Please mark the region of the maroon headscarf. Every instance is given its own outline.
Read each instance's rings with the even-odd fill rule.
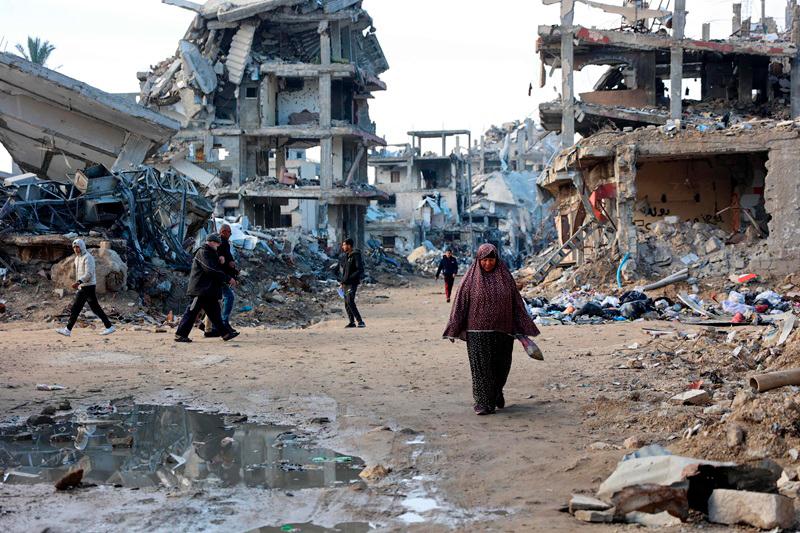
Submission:
[[[466,331],[490,331],[506,333],[512,335],[520,334],[534,336],[541,333],[528,313],[526,305],[506,264],[500,259],[496,247],[490,244],[482,244],[478,250],[475,262],[471,266],[464,277],[455,300],[448,325],[443,335],[446,338],[466,340]],[[493,254],[498,258],[496,268],[491,272],[484,272],[479,262]]]

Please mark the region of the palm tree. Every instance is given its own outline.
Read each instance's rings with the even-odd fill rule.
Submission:
[[[52,52],[57,48],[48,41],[43,41],[43,43],[39,37],[31,37],[29,36],[27,40],[27,49],[21,44],[17,44],[16,48],[21,55],[26,59],[36,64],[44,66]]]

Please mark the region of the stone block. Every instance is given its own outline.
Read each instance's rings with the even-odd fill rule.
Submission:
[[[773,494],[723,489],[715,489],[708,501],[709,521],[726,525],[745,524],[763,529],[790,528],[795,522],[794,506],[791,499],[778,494]]]

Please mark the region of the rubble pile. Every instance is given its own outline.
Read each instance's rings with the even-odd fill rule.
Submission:
[[[0,203],[4,204],[0,212],[0,241],[4,236],[26,234],[33,235],[65,233],[73,238],[84,235],[123,239],[128,242],[129,260],[137,264],[157,258],[176,268],[188,269],[192,258],[185,245],[185,241],[193,242],[196,235],[206,224],[213,209],[211,204],[191,180],[173,171],[161,172],[151,167],[142,167],[137,171],[111,172],[100,164],[66,177],[70,180],[66,183],[42,179],[31,173],[5,179],[0,190]]]
[[[607,372],[608,386],[601,386],[586,414],[589,431],[610,431],[618,436],[620,443],[593,443],[592,450],[632,449],[598,490],[597,498],[577,495],[569,509],[578,520],[594,522],[628,522],[646,525],[667,525],[704,520],[730,525],[741,523],[762,529],[789,528],[794,524],[793,501],[800,497],[800,406],[796,400],[800,377],[800,335],[794,327],[800,306],[795,300],[796,276],[789,276],[781,285],[792,297],[782,300],[757,285],[743,289],[746,301],[754,304],[760,299],[772,308],[758,326],[710,325],[701,328],[675,324],[645,329],[653,339],[618,350]],[[699,306],[705,312],[721,305]]]
[[[408,255],[407,260],[413,267],[415,272],[419,275],[430,277],[435,276],[440,262],[444,254],[444,250],[438,248],[430,241],[424,241],[422,245],[414,250]],[[468,249],[463,246],[451,246],[444,247],[452,250],[459,263],[459,274],[464,274],[472,262],[472,258]]]

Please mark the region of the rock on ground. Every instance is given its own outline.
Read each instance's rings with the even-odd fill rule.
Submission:
[[[743,524],[748,524],[762,529],[789,528],[795,523],[794,506],[792,500],[782,495],[723,489],[715,489],[709,499],[709,521],[728,525]]]

